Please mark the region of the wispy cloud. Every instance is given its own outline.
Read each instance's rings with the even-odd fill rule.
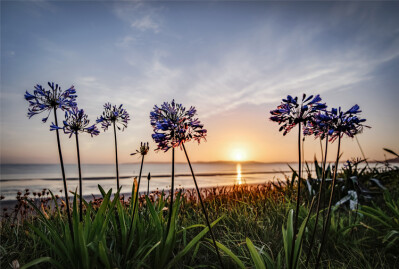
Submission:
[[[113,10],[117,17],[129,24],[131,28],[136,29],[143,32],[146,31],[151,31],[154,33],[159,33],[162,27],[161,22],[161,17],[159,13],[160,8],[157,8],[151,5],[146,4],[140,1],[132,3],[127,3],[119,4],[115,5]]]
[[[160,31],[160,25],[156,22],[154,20],[150,15],[146,15],[139,19],[138,19],[131,23],[131,27],[139,29],[141,31],[151,30],[157,33]]]
[[[125,36],[117,41],[115,44],[117,47],[125,48],[129,48],[128,47],[135,42],[135,38],[129,35],[128,35],[126,36]]]
[[[310,31],[308,25],[303,25],[282,36],[278,26],[273,25],[254,30],[245,41],[239,40],[233,43],[227,48],[211,50],[208,58],[198,59],[195,63],[173,64],[172,58],[179,57],[179,51],[170,51],[166,54],[162,54],[162,50],[156,50],[150,51],[140,57],[137,52],[129,53],[125,59],[133,66],[141,66],[141,75],[135,79],[135,85],[142,93],[147,92],[161,96],[175,96],[182,99],[189,104],[196,104],[206,111],[205,116],[209,117],[218,113],[235,108],[243,104],[252,104],[257,105],[277,102],[283,96],[289,93],[294,94],[299,94],[303,92],[314,93],[321,93],[338,90],[347,90],[355,87],[357,83],[366,81],[372,78],[373,71],[382,63],[398,56],[398,46],[393,44],[393,48],[380,53],[366,53],[369,49],[366,44],[361,47],[355,43],[351,46],[337,43],[335,48],[327,53],[319,42],[330,29],[314,27]],[[354,40],[362,40],[361,32]],[[255,51],[254,44],[258,44]]]

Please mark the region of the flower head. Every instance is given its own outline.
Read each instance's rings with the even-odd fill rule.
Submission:
[[[332,118],[331,123],[332,128],[329,131],[330,141],[335,141],[339,137],[343,137],[344,133],[348,136],[353,138],[357,134],[362,132],[364,127],[370,128],[371,127],[363,124],[367,119],[362,119],[357,116],[361,111],[358,105],[355,105],[347,111],[343,112],[340,106],[338,109],[334,108],[331,110],[331,114]]]
[[[331,130],[334,130],[333,120],[333,116],[332,111],[322,110],[317,113],[310,118],[307,122],[304,128],[304,135],[315,135],[316,138],[321,137],[319,138],[323,139],[329,134]]]
[[[108,128],[108,127],[115,123],[115,124],[118,129],[123,131],[127,126],[128,121],[130,120],[129,115],[126,110],[122,107],[122,103],[118,108],[115,104],[113,107],[110,103],[106,103],[104,106],[104,110],[102,116],[101,116],[97,119],[97,123],[101,123],[102,127],[105,132]]]
[[[32,95],[27,90],[24,97],[29,103],[28,114],[26,115],[30,118],[35,115],[43,112],[48,110],[48,113],[46,117],[41,120],[44,122],[46,122],[51,111],[53,109],[59,108],[63,110],[68,110],[76,106],[76,99],[77,95],[75,95],[76,91],[72,85],[68,90],[62,91],[58,84],[47,82],[51,90],[46,90],[40,85],[36,85]]]
[[[283,99],[281,105],[278,106],[277,109],[270,111],[271,115],[270,120],[277,122],[281,125],[279,131],[285,130],[284,131],[283,135],[285,135],[293,128],[298,124],[304,124],[315,114],[319,111],[327,109],[325,103],[321,103],[321,99],[319,95],[314,96],[312,95],[307,98],[305,93],[300,104],[298,101],[298,97],[293,98],[289,94],[286,99]]]
[[[156,104],[150,114],[151,124],[154,130],[152,137],[158,145],[157,150],[164,150],[165,152],[174,147],[180,146],[184,143],[193,139],[200,143],[201,139],[205,139],[207,131],[200,122],[198,118],[194,118],[196,111],[195,107],[191,107],[187,111],[186,108],[172,100],[172,103],[164,102],[159,108]]]
[[[69,134],[69,138],[70,137],[74,134],[78,134],[80,132],[85,132],[89,133],[92,137],[98,135],[99,131],[95,125],[93,125],[89,126],[90,120],[88,120],[88,115],[84,113],[84,110],[82,109],[79,110],[77,107],[73,107],[73,108],[65,113],[65,120],[63,121],[64,127],[60,127],[56,126],[53,122],[50,128],[51,131],[59,129],[63,129],[63,130],[65,134]]]
[[[131,153],[130,155],[134,155],[138,154],[143,155],[141,156],[147,155],[147,154],[149,150],[149,144],[148,142],[146,143],[141,142],[140,148],[138,150],[137,149],[135,153]]]

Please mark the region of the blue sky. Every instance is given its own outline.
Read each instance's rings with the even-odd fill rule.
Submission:
[[[102,111],[103,103],[124,104],[132,118],[125,132],[119,133],[120,159],[124,162],[133,161],[129,154],[143,141],[151,141],[151,127],[149,123],[149,113],[153,106],[174,98],[187,106],[196,105],[201,120],[209,132],[208,141],[199,146],[192,144],[189,148],[195,161],[230,160],[238,151],[249,160],[266,161],[296,161],[296,134],[292,133],[283,138],[276,125],[268,120],[269,113],[286,94],[298,95],[302,93],[320,94],[329,107],[341,106],[345,109],[357,103],[371,127],[358,137],[367,156],[372,159],[384,159],[383,146],[399,152],[398,134],[399,98],[399,19],[397,2],[352,2],[348,3],[292,2],[126,2],[1,1],[1,132],[1,163],[56,163],[55,134],[48,131],[48,124],[41,124],[40,117],[26,118],[27,102],[22,98],[25,90],[31,91],[35,84],[47,85],[47,81],[54,81],[66,88],[73,84],[78,92],[78,103],[93,121]],[[95,138],[82,137],[82,161],[88,163],[113,163],[112,132],[106,132]],[[344,139],[344,158],[361,156],[355,140]],[[66,162],[75,163],[74,142],[62,136]],[[308,138],[305,156],[310,160],[319,151],[318,142]],[[169,161],[170,157],[162,153],[149,155],[150,161]],[[176,158],[182,161],[184,156],[180,154]]]

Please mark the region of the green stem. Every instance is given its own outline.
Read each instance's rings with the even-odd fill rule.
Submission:
[[[315,268],[317,269],[319,266],[320,260],[324,245],[325,241],[327,241],[327,234],[330,218],[332,203],[333,198],[334,194],[336,177],[337,177],[338,166],[340,150],[341,140],[341,133],[339,133],[338,146],[337,155],[335,165],[333,179],[331,188],[332,188],[328,207],[327,211],[326,222],[323,228],[323,231],[321,243],[316,262],[316,264]]]
[[[56,129],[56,133],[57,139],[58,149],[60,162],[62,174],[66,202],[66,206],[68,218],[68,222],[71,234],[72,240],[74,239],[73,234],[73,229],[70,211],[69,202],[68,192],[65,174],[63,159],[62,154],[60,140],[59,135],[59,131],[60,130]],[[56,113],[56,108],[54,108],[55,125],[58,126],[57,114]]]
[[[357,137],[358,136],[355,136],[358,146],[362,154],[364,161],[365,159],[366,165],[369,169],[370,167],[367,160],[363,150]]]
[[[147,177],[147,183],[148,181],[147,186],[147,196],[149,196],[149,192],[150,180],[150,172]]]
[[[173,146],[172,151],[172,171],[171,186],[170,195],[171,199],[169,209],[169,215],[166,232],[166,238],[169,232],[170,226],[170,224],[172,220],[173,201],[174,191],[174,171],[175,153],[175,149]]]
[[[292,268],[293,264],[294,249],[295,245],[297,231],[298,221],[299,210],[300,200],[300,194],[301,188],[300,190],[301,182],[301,169],[302,171],[301,162],[301,123],[299,123],[298,136],[298,159],[299,157],[298,170],[299,175],[298,178],[298,186],[297,197],[296,212],[294,221],[293,242],[292,246],[291,251],[290,263],[289,268]]]
[[[116,171],[117,187],[117,191],[119,191],[119,186],[120,188],[119,181],[119,177],[118,160],[117,144],[116,129],[115,122],[113,122],[114,133],[115,147],[115,153],[116,167]]]
[[[77,155],[78,163],[79,181],[79,187],[80,205],[80,221],[84,220],[83,219],[83,197],[82,184],[81,167],[80,157],[79,146],[78,137],[78,133],[75,134],[76,139]]]
[[[310,242],[310,244],[307,255],[307,259],[305,264],[305,268],[307,268],[310,258],[312,248],[314,243],[315,235],[317,228],[320,210],[321,196],[322,196],[324,181],[325,183],[325,175],[326,163],[328,146],[328,133],[325,138],[326,140],[324,159],[322,153],[322,170],[323,168],[322,175],[322,180],[320,184],[319,189],[317,204],[316,209],[316,218],[314,228]]]
[[[312,210],[314,205],[315,199],[315,197],[313,197],[311,202],[309,211],[307,217],[306,216],[305,228],[305,230],[307,226],[309,221]],[[302,236],[299,246],[299,250],[300,249],[302,248],[303,238]],[[298,260],[299,262],[299,258],[298,256],[295,262],[295,268],[297,268]]]
[[[203,203],[201,195],[197,183],[194,172],[193,171],[190,160],[189,159],[184,143],[182,143],[185,155],[187,159],[192,175],[195,185],[199,199],[206,221],[208,227],[210,232],[215,249],[217,253],[218,258],[222,269],[223,268],[224,268],[222,260],[220,255],[219,250],[217,246],[215,238],[211,227],[206,209]]]

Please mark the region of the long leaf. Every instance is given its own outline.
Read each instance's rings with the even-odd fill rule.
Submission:
[[[236,264],[239,268],[244,269],[246,268],[243,262],[228,248],[222,244],[216,241],[218,248],[227,254]],[[214,242],[210,239],[206,238],[205,240],[211,243],[213,243]]]
[[[246,238],[246,243],[251,255],[252,259],[252,260],[254,263],[256,268],[259,269],[266,269],[265,265],[262,258],[259,254],[252,242],[249,238]]]
[[[56,267],[59,268],[63,268],[63,266],[55,260],[50,257],[40,257],[42,258],[38,258],[20,267],[20,269],[26,269],[36,265],[40,264],[44,262],[47,262],[52,264]]]
[[[383,148],[384,150],[396,156],[397,157],[399,157],[399,155],[393,151],[389,149],[385,148]]]
[[[111,265],[110,265],[108,257],[104,246],[102,242],[99,242],[98,251],[99,249],[99,256],[101,261],[105,266],[107,269],[111,268]]]
[[[174,266],[179,260],[199,242],[199,240],[201,240],[209,230],[209,227],[207,227],[204,229],[187,244],[184,249],[177,254],[169,263],[166,268],[170,268]],[[216,220],[213,222],[212,222],[210,226],[212,227],[216,224],[222,219],[225,217],[223,215]]]

